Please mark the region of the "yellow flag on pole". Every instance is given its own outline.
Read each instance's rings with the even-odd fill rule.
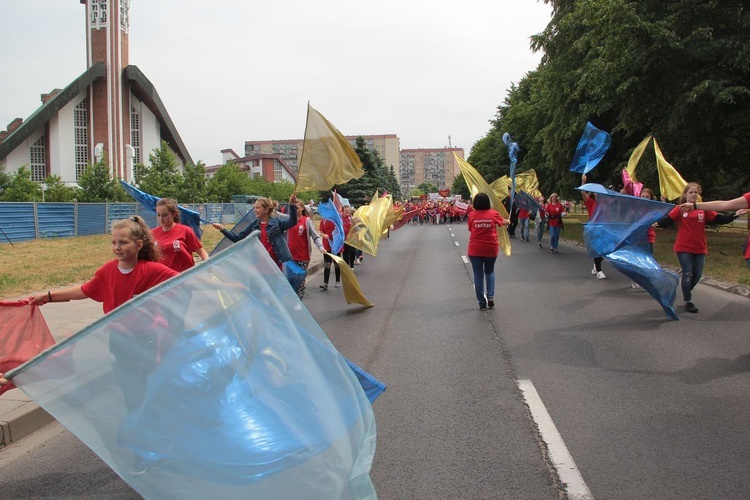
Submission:
[[[374,196],[370,203],[359,207],[355,212],[352,218],[353,222],[345,241],[349,245],[369,254],[376,258],[379,241],[383,233],[384,223],[387,215],[392,205],[392,196],[379,197],[377,190]]]
[[[299,192],[319,190],[328,190],[338,184],[344,184],[350,180],[363,176],[362,164],[357,154],[343,135],[321,114],[308,104],[308,111],[304,142],[296,180],[295,192]]]
[[[491,204],[494,209],[499,212],[504,219],[509,219],[508,213],[501,201],[493,190],[474,167],[454,153],[454,155],[469,190],[472,198],[481,192],[486,193],[490,199]],[[511,250],[510,241],[506,227],[502,226],[498,231],[498,239],[500,248],[506,256],[511,256]]]
[[[635,174],[635,170],[641,158],[643,153],[652,137],[653,136],[649,135],[635,148],[629,160],[627,165],[626,170],[632,182],[637,182],[637,178]]]
[[[654,143],[660,187],[660,192],[669,200],[673,200],[681,197],[683,190],[687,183],[670,163],[666,161],[655,139]]]
[[[326,253],[339,267],[341,271],[342,282],[344,298],[348,304],[356,303],[368,307],[373,307],[373,304],[363,295],[353,271],[345,261],[337,255],[326,252]]]

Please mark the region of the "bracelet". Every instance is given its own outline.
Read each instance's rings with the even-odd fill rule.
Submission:
[[[697,204],[698,203],[694,202],[693,205],[694,210],[698,210],[697,208]]]
[[[52,302],[51,291],[48,290],[48,302]]]

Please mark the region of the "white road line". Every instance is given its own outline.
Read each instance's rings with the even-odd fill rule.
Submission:
[[[454,242],[455,246],[459,247],[457,246],[459,246],[459,242],[456,241]]]
[[[467,257],[463,255],[462,254],[461,258],[464,264],[469,264],[469,261]]]
[[[549,457],[557,471],[560,481],[565,487],[569,500],[594,500],[574,461],[562,439],[534,386],[530,380],[517,380],[517,384],[522,393],[543,440],[548,448]]]

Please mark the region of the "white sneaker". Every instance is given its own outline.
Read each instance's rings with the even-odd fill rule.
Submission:
[[[633,289],[637,289],[640,288],[640,285],[636,284],[638,283],[632,282],[631,281],[631,286]]]
[[[591,270],[591,274],[593,275],[596,275],[598,272],[595,267]]]
[[[597,279],[606,279],[606,277],[604,273],[600,271],[596,274]]]

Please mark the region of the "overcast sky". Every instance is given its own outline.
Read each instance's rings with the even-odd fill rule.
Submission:
[[[452,144],[469,152],[473,144],[487,133],[496,110],[512,84],[538,65],[541,55],[530,52],[529,37],[542,31],[550,20],[551,8],[540,0],[463,0],[451,3],[440,0],[382,0],[375,2],[332,0],[259,1],[237,0],[131,0],[130,63],[139,67],[156,88],[191,155],[209,165],[221,163],[221,149],[231,148],[242,156],[246,140],[304,138],[307,101],[346,135],[398,134],[402,149],[446,147],[450,135]],[[0,0],[0,28],[4,45],[0,54],[0,130],[17,117],[27,119],[41,104],[40,95],[67,85],[86,70],[84,6],[77,0]]]

